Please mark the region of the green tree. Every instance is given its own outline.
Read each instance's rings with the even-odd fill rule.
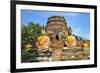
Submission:
[[[70,27],[68,27],[68,35],[71,35],[72,33],[72,28]]]
[[[35,44],[35,40],[36,40],[38,36],[40,36],[41,31],[42,27],[38,24],[32,23],[34,22],[29,22],[29,23],[25,25],[23,24],[22,23],[21,30],[21,39],[22,43],[21,41],[22,47],[22,49],[25,49],[25,46],[29,44],[34,45]],[[33,47],[34,47],[34,46],[33,45]]]

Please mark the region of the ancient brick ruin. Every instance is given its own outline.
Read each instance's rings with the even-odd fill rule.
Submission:
[[[52,16],[48,18],[47,24],[44,29],[47,35],[47,37],[48,35],[50,39],[50,43],[49,48],[43,49],[36,49],[38,54],[39,55],[35,55],[35,57],[32,51],[32,53],[30,57],[31,57],[31,62],[38,61],[48,61],[46,62],[51,61],[60,61],[75,60],[88,60],[90,57],[89,58],[90,54],[90,46],[89,41],[90,43],[89,39],[88,42],[89,46],[88,49],[83,49],[82,46],[83,41],[81,40],[77,40],[76,43],[77,43],[75,47],[71,48],[70,48],[67,46],[65,46],[65,42],[64,38],[68,35],[68,28],[67,23],[64,17],[62,16]],[[50,50],[51,48],[51,52]]]

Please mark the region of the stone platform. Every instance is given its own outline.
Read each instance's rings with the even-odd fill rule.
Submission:
[[[42,62],[47,61],[45,62],[53,61],[67,61],[71,60],[69,61],[74,60],[86,60],[90,59],[89,55],[90,57],[90,50],[88,49],[84,49],[76,47],[77,48],[71,48],[73,49],[65,47],[62,49],[62,51],[61,55],[60,60],[57,59],[57,60],[53,58],[53,55],[51,54],[53,54],[50,50],[46,48],[46,49],[37,50],[23,51],[22,52],[22,57],[21,55],[22,59],[22,62]]]

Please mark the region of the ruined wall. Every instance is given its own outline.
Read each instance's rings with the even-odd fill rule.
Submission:
[[[63,36],[63,32],[67,32],[67,24],[65,18],[62,16],[51,16],[53,17],[49,17],[48,20],[46,28],[45,29],[48,36],[49,34],[49,37],[55,37],[55,35],[58,35],[58,37],[61,32]]]

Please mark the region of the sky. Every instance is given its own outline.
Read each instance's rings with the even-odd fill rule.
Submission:
[[[90,13],[80,12],[69,12],[65,11],[67,12],[62,12],[48,11],[44,11],[30,10],[21,10],[21,24],[24,25],[22,24],[26,25],[29,23],[27,22],[32,22],[37,23],[43,26],[44,24],[44,26],[47,25],[47,21],[49,17],[54,16],[64,16],[65,20],[66,18],[67,25],[71,27],[73,32],[73,34],[75,34],[84,38],[85,39],[90,39]]]

